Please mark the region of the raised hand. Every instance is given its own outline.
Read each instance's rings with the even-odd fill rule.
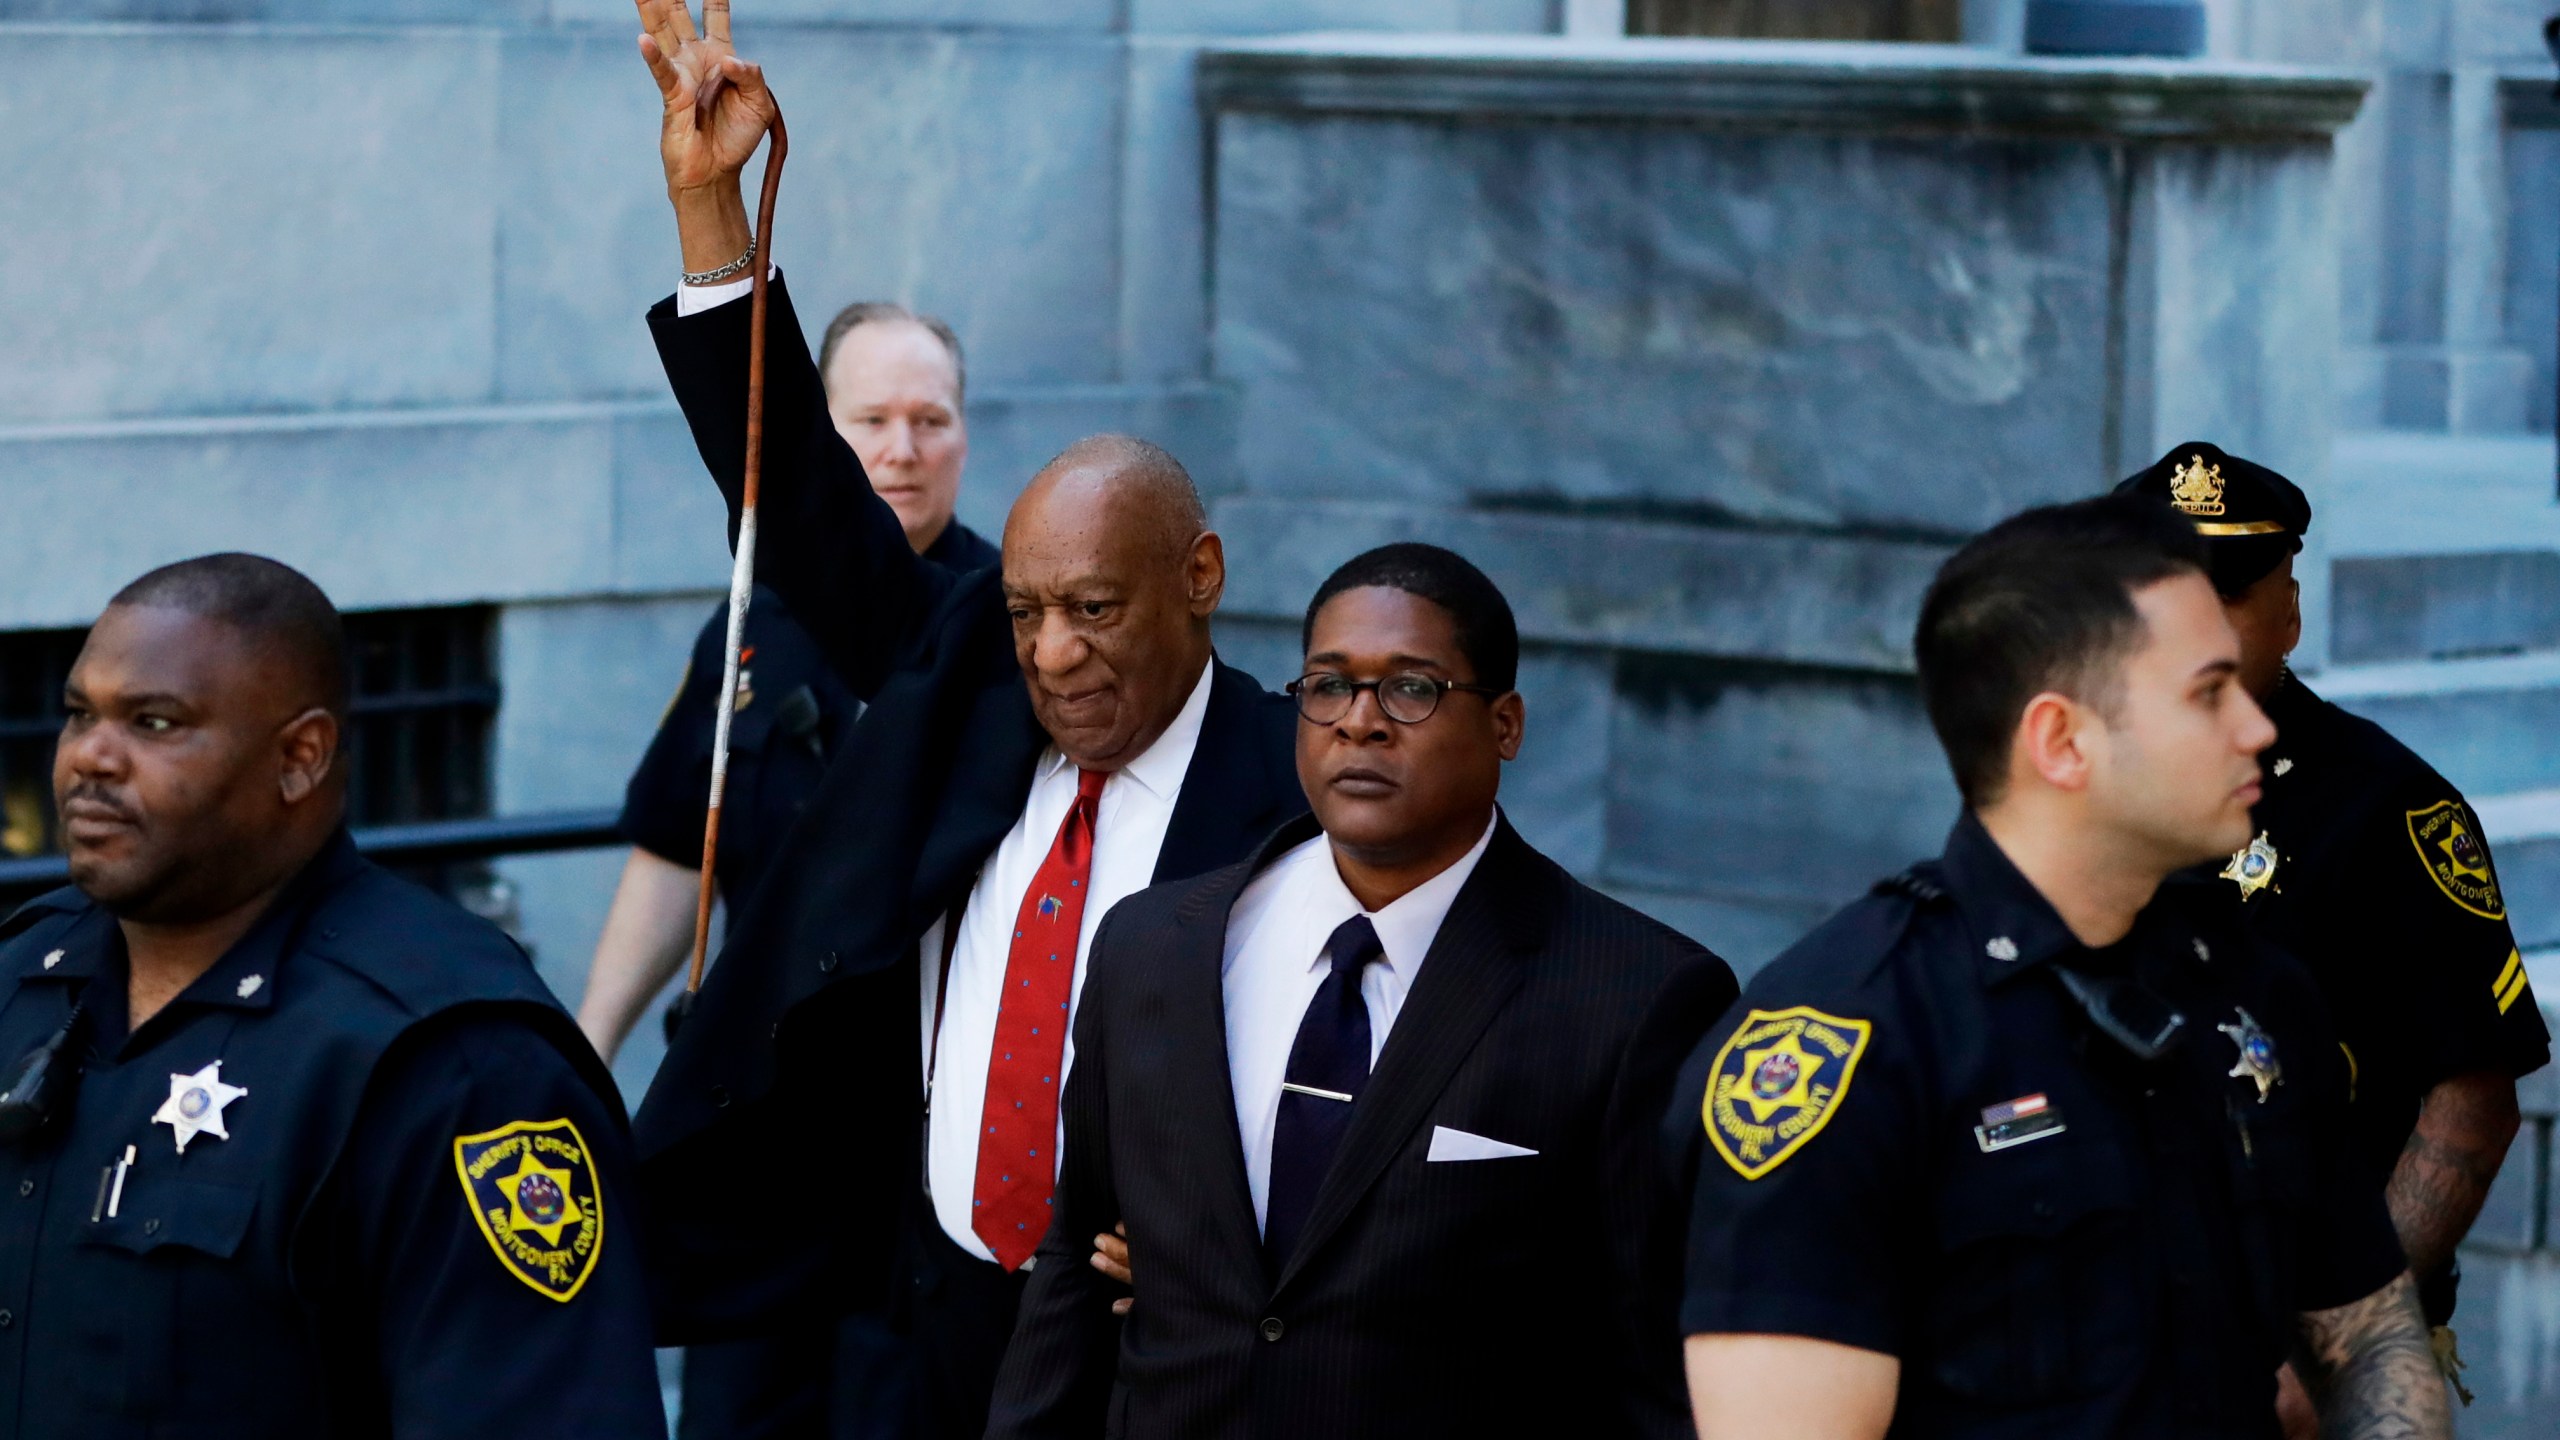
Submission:
[[[730,0],[703,0],[703,28],[697,33],[686,0],[635,0],[643,28],[638,47],[662,95],[661,154],[670,198],[678,213],[686,270],[712,270],[743,255],[751,235],[738,179],[778,111],[760,67],[738,57],[730,39]]]

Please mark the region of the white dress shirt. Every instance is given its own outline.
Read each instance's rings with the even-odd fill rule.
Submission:
[[[1226,934],[1222,978],[1228,1059],[1249,1187],[1258,1229],[1266,1218],[1274,1132],[1287,1062],[1306,1011],[1331,968],[1324,947],[1336,928],[1356,915],[1368,913],[1385,953],[1362,971],[1361,986],[1370,1021],[1373,1066],[1455,898],[1478,865],[1497,824],[1490,820],[1483,835],[1460,860],[1379,911],[1366,912],[1340,878],[1328,839],[1321,834],[1289,850],[1246,886],[1232,909]]]
[[[937,1217],[950,1240],[968,1252],[992,1262],[992,1253],[971,1227],[978,1140],[998,1011],[1018,911],[1078,793],[1078,770],[1054,746],[1043,753],[1023,812],[979,874],[968,896],[943,995],[937,1048],[935,1008],[946,921],[937,921],[920,942],[922,1011],[920,1022],[929,1099],[926,1181]],[[1151,884],[1167,830],[1199,737],[1214,673],[1214,660],[1204,670],[1177,717],[1145,752],[1109,777],[1098,803],[1090,881],[1078,936],[1068,1020],[1071,1034],[1093,934],[1113,904]],[[1068,1039],[1058,1079],[1062,1091],[1073,1062],[1072,1038]]]
[[[754,278],[750,275],[736,280],[707,286],[679,285],[676,294],[676,313],[680,318],[695,315],[737,299],[751,296]],[[779,278],[778,267],[768,265],[768,281]]]

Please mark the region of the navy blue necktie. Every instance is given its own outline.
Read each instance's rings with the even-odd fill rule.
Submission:
[[[1366,966],[1384,952],[1369,918],[1358,914],[1334,930],[1325,948],[1331,969],[1308,1005],[1288,1059],[1274,1134],[1264,1228],[1265,1251],[1274,1273],[1284,1267],[1303,1229],[1370,1072],[1371,1028],[1360,981]]]

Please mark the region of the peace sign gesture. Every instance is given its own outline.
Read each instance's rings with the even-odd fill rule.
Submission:
[[[730,0],[703,0],[703,28],[697,33],[686,0],[635,0],[644,29],[637,44],[662,95],[661,155],[670,197],[677,207],[688,270],[709,270],[743,255],[750,236],[737,178],[778,113],[760,67],[738,57],[730,39]]]

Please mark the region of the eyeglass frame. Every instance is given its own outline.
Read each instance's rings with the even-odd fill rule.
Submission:
[[[1380,715],[1401,725],[1420,725],[1435,716],[1448,692],[1479,694],[1493,700],[1512,692],[1507,689],[1443,679],[1418,670],[1400,670],[1372,680],[1360,681],[1338,671],[1308,671],[1282,687],[1296,703],[1301,719],[1310,724],[1327,725],[1339,723],[1356,705],[1360,692],[1369,691],[1376,697]],[[1408,720],[1388,710],[1382,687],[1391,682],[1405,679],[1419,680],[1433,687],[1434,695],[1430,708],[1417,718]],[[1340,714],[1321,720],[1308,713],[1307,706],[1311,698],[1305,688],[1307,681],[1318,678],[1345,680],[1351,688]]]

